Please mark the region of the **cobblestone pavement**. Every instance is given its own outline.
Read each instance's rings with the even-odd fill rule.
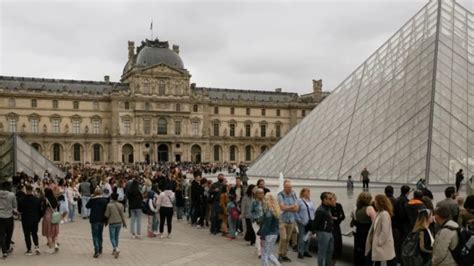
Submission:
[[[40,256],[24,256],[26,249],[20,222],[16,222],[13,238],[15,242],[14,253],[5,260],[0,260],[0,265],[135,265],[191,265],[195,266],[202,265],[261,265],[254,248],[250,246],[239,236],[237,240],[232,241],[220,236],[210,235],[208,229],[200,229],[192,228],[188,223],[173,221],[173,231],[171,239],[146,238],[146,230],[147,220],[142,215],[142,240],[132,240],[128,229],[122,229],[119,246],[121,251],[119,259],[114,259],[111,254],[112,250],[108,234],[108,227],[104,228],[104,254],[98,259],[92,258],[93,248],[88,220],[79,219],[72,223],[60,225],[60,234],[59,238],[60,248],[59,253],[51,255],[43,252]],[[289,251],[289,256],[294,262],[290,263],[284,263],[284,265],[317,265],[315,257],[303,260],[297,259],[297,253]],[[40,247],[42,251],[46,250],[46,239],[40,236]]]

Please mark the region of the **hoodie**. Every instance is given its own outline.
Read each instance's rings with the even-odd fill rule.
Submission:
[[[14,193],[4,190],[0,190],[0,218],[9,218],[13,217],[13,211],[17,209],[17,203],[16,198]]]
[[[409,227],[407,228],[413,228],[416,221],[418,215],[418,211],[422,209],[425,209],[426,207],[422,201],[417,199],[410,199],[406,205],[405,210],[409,223]]]
[[[172,208],[175,197],[174,192],[173,192],[170,190],[166,190],[162,192],[161,192],[159,196],[157,201],[157,205],[161,207],[165,207]]]
[[[457,229],[459,228],[458,224],[451,220],[449,220],[443,224],[441,228],[436,235],[435,240],[433,244],[433,249],[432,264],[433,266],[440,265],[453,265],[453,266],[457,265],[452,256],[450,250],[454,250],[458,244],[458,240]]]

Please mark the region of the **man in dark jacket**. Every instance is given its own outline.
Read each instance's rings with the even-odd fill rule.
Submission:
[[[90,209],[90,214],[89,218],[91,226],[92,235],[94,248],[94,253],[93,257],[98,258],[102,253],[102,245],[103,239],[102,239],[104,223],[105,223],[105,211],[108,203],[106,199],[102,195],[102,190],[98,186],[94,192],[93,196],[86,205],[86,209]]]
[[[417,218],[419,209],[423,209],[427,207],[425,205],[422,201],[423,193],[424,192],[417,190],[413,193],[413,198],[406,204],[405,208],[408,220],[408,228],[410,232],[413,228]]]
[[[459,170],[456,174],[455,184],[456,186],[456,192],[459,192],[460,187],[462,182],[464,178],[463,169],[459,169]]]
[[[401,188],[401,193],[399,197],[398,197],[394,206],[394,215],[392,221],[392,229],[394,237],[395,249],[398,262],[401,258],[401,245],[403,241],[411,230],[409,229],[410,224],[406,222],[407,216],[406,210],[405,208],[409,201],[410,187],[404,184]]]
[[[331,214],[331,208],[335,206],[336,201],[333,200],[333,194],[330,192],[323,192],[320,197],[322,204],[318,208],[315,213],[315,219],[313,223],[313,228],[317,235],[318,255],[318,265],[332,265],[332,258],[334,247],[334,239],[333,234],[334,224],[334,220]]]
[[[42,206],[41,202],[37,197],[33,195],[33,187],[30,185],[26,185],[26,194],[23,199],[23,200],[18,203],[18,210],[21,214],[22,218],[22,226],[27,249],[26,255],[32,255],[33,253],[31,249],[32,244],[31,237],[35,246],[35,251],[36,255],[40,254],[38,238],[38,225],[40,220],[42,216]]]
[[[194,177],[194,179],[191,184],[191,195],[192,213],[192,217],[191,219],[192,225],[195,225],[201,213],[201,208],[200,208],[204,194],[204,189],[200,184],[201,176],[198,175]],[[203,225],[198,225],[201,226]]]

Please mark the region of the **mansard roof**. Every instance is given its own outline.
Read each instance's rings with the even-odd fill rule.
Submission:
[[[195,89],[196,91],[207,92],[210,99],[213,100],[234,100],[251,101],[274,102],[284,102],[295,101],[299,98],[297,93],[283,92],[273,91],[245,90],[237,89],[219,88],[197,87]]]
[[[65,92],[70,92],[74,93],[78,92],[85,93],[96,93],[100,94],[107,93],[118,90],[127,90],[129,85],[122,83],[99,81],[74,80],[64,79],[36,78],[26,77],[0,76],[0,88],[13,89],[23,89],[35,91],[36,90],[40,91]]]

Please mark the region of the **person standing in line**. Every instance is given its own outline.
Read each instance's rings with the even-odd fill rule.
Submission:
[[[255,197],[252,201],[251,207],[252,223],[252,227],[256,235],[259,231],[263,216],[263,210],[264,190],[261,188],[256,188],[255,193]],[[260,259],[261,255],[261,251],[262,247],[261,239],[257,234],[256,238],[256,242],[255,245],[257,250],[257,254]]]
[[[333,198],[333,194],[330,192],[323,192],[320,196],[321,201],[321,205],[317,209],[315,214],[315,218],[313,226],[313,230],[317,236],[318,254],[317,258],[318,266],[332,266],[332,258],[334,247],[334,239],[333,235],[334,225],[334,219],[331,213],[331,208],[335,207],[335,202]]]
[[[395,248],[397,259],[400,263],[401,259],[401,245],[405,239],[407,235],[411,232],[412,228],[410,228],[410,223],[406,222],[408,215],[406,211],[406,207],[409,201],[410,187],[404,184],[401,188],[400,196],[396,200],[396,204],[394,207],[394,217],[392,220],[392,224],[394,236]]]
[[[11,188],[11,183],[5,180],[2,184],[0,192],[0,243],[4,259],[13,252],[13,248],[11,246],[11,241],[13,233],[14,227],[14,220],[13,216],[16,211],[17,207],[17,203],[16,198],[14,193],[10,192]]]
[[[279,234],[280,238],[279,243],[279,262],[291,262],[291,259],[287,255],[289,243],[291,237],[296,225],[296,214],[299,210],[299,207],[297,203],[297,198],[295,193],[292,189],[291,181],[285,179],[284,184],[284,190],[278,193],[277,199],[278,199],[279,206],[282,212],[281,213],[279,228]]]
[[[33,187],[27,184],[26,189],[26,195],[24,199],[20,202],[18,206],[18,210],[21,214],[22,218],[21,222],[27,249],[25,255],[33,255],[31,239],[32,239],[35,246],[35,251],[36,255],[40,255],[39,243],[38,238],[38,227],[42,214],[41,202],[38,198],[33,195]]]
[[[49,248],[47,253],[51,254],[55,253],[59,251],[59,246],[57,242],[57,238],[59,233],[59,221],[53,221],[52,218],[53,214],[57,209],[59,205],[58,201],[54,195],[53,190],[49,188],[45,188],[44,193],[45,199],[43,202],[42,211],[43,209],[42,228],[42,235],[47,238],[47,244]]]
[[[87,219],[88,218],[90,214],[90,210],[85,207],[87,203],[90,199],[91,195],[91,185],[86,176],[85,175],[82,179],[82,181],[79,186],[79,192],[81,196],[82,209],[81,214],[81,215],[83,219]]]
[[[243,222],[246,225],[245,228],[246,229],[244,237],[245,240],[250,242],[250,245],[254,245],[255,243],[256,236],[254,231],[252,227],[252,219],[251,208],[253,197],[253,191],[255,187],[256,186],[252,184],[247,187],[246,192],[242,200],[241,205],[241,210],[242,214],[241,215]]]
[[[433,250],[432,247],[434,240],[432,233],[429,227],[433,219],[432,212],[428,209],[421,209],[418,213],[417,219],[411,233],[414,234],[418,234],[418,246],[417,244],[418,251],[422,260],[422,265],[431,265],[432,255]],[[408,257],[403,259],[403,264],[410,265],[414,264],[412,257]]]
[[[131,184],[129,190],[127,190],[127,197],[129,204],[129,209],[131,216],[130,227],[130,231],[132,235],[132,239],[141,239],[141,218],[142,208],[143,196],[140,190],[138,180],[134,179]]]
[[[368,192],[365,191],[360,193],[358,197],[356,202],[356,206],[354,210],[351,214],[352,219],[350,224],[351,228],[355,226],[354,239],[354,249],[353,264],[357,266],[365,266],[367,261],[371,263],[370,258],[365,257],[365,249],[367,237],[370,228],[372,224],[375,219],[376,215],[375,209],[371,206],[372,200],[372,195]]]
[[[455,184],[456,188],[456,192],[458,193],[462,182],[464,180],[464,176],[463,169],[458,169],[460,170],[456,173]]]
[[[112,255],[116,258],[118,258],[120,251],[118,247],[119,243],[120,230],[121,230],[122,225],[125,229],[127,227],[124,212],[124,206],[117,201],[119,196],[116,192],[111,195],[111,202],[108,204],[104,215],[107,219],[109,226],[109,235],[113,250]]]
[[[372,261],[374,261],[376,266],[380,266],[382,262],[386,262],[386,266],[395,266],[397,265],[395,257],[396,257],[391,223],[391,217],[393,214],[393,208],[389,199],[384,195],[377,195],[374,200],[375,206],[377,213],[375,220],[370,229],[367,238],[365,250],[365,255],[370,256]]]
[[[238,222],[240,215],[240,209],[236,201],[236,196],[233,194],[229,194],[228,199],[229,199],[227,203],[226,208],[228,224],[228,233],[229,231],[228,240],[232,240],[236,239]]]
[[[436,208],[441,207],[448,207],[450,210],[451,214],[451,218],[453,221],[457,221],[459,213],[459,207],[455,199],[456,197],[455,188],[451,186],[445,189],[445,194],[446,198],[444,200],[440,201],[436,204]]]
[[[147,197],[146,201],[147,207],[148,224],[147,229],[147,235],[149,238],[153,238],[157,236],[158,236],[159,217],[158,210],[156,203],[159,194],[156,194],[159,192],[154,191],[150,191],[148,192],[144,192],[147,193]],[[157,185],[155,188],[158,189]]]
[[[311,200],[310,195],[310,190],[307,188],[302,188],[300,192],[300,197],[298,200],[299,210],[296,214],[296,218],[298,229],[298,259],[304,259],[304,257],[313,257],[309,253],[309,239],[304,238],[311,229],[314,220],[314,216],[316,209],[314,204]]]
[[[333,218],[334,225],[333,232],[334,242],[333,261],[334,265],[336,260],[340,258],[342,254],[343,243],[342,242],[342,233],[340,225],[345,219],[345,216],[344,211],[342,205],[338,202],[337,201],[337,197],[335,193],[332,193],[333,201],[333,206],[331,209],[331,214]]]
[[[363,188],[364,190],[368,190],[369,188],[369,184],[370,180],[369,178],[370,172],[366,169],[368,168],[364,168],[362,172],[361,171],[361,175],[360,178],[363,183]]]
[[[223,174],[219,174],[217,177],[218,181],[212,184],[210,188],[209,189],[209,200],[211,204],[211,208],[210,217],[211,223],[210,230],[211,234],[216,235],[219,231],[220,233],[220,222],[219,215],[221,210],[220,209],[220,200],[221,196],[220,194],[224,185],[224,179],[225,179]]]
[[[103,192],[101,188],[97,187],[94,192],[93,197],[89,201],[86,206],[87,209],[90,209],[90,215],[89,219],[91,226],[92,237],[94,248],[94,253],[93,258],[98,258],[102,253],[103,233],[103,229],[105,221],[105,216],[104,216],[107,205],[107,199],[103,197]]]
[[[157,206],[159,206],[160,222],[160,237],[163,238],[164,226],[165,220],[167,225],[167,236],[168,240],[171,236],[172,227],[173,207],[173,203],[175,199],[175,195],[172,189],[172,184],[167,184],[164,191],[160,193],[160,194],[157,200]]]
[[[277,266],[281,265],[280,261],[273,255],[274,246],[278,236],[279,226],[279,217],[281,216],[281,212],[279,206],[277,202],[271,193],[267,193],[264,197],[262,213],[260,233],[259,236],[264,244],[261,256],[261,266],[267,266],[269,261]]]
[[[435,209],[435,221],[440,227],[436,235],[435,240],[433,244],[432,266],[445,265],[457,265],[450,251],[455,249],[457,245],[459,240],[458,236],[457,231],[459,227],[457,223],[451,220],[451,212],[448,206],[441,206]]]

